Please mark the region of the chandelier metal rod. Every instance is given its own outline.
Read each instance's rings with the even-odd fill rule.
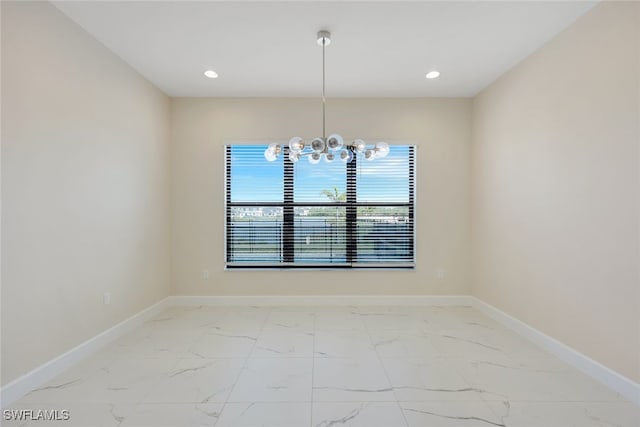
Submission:
[[[325,110],[326,110],[325,106],[326,102],[325,93],[325,58],[326,38],[323,38],[322,45],[322,106],[323,128],[323,139],[326,139],[326,117]]]

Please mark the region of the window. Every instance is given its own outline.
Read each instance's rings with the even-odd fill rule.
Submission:
[[[294,164],[288,160],[287,150],[273,162],[265,161],[263,154],[267,144],[253,145],[226,145],[226,268],[246,268],[259,267],[296,268],[322,267],[341,268],[376,267],[413,268],[415,255],[414,228],[415,146],[393,145],[388,156],[369,161],[357,155],[351,163],[346,164],[339,160],[314,165],[303,159]]]

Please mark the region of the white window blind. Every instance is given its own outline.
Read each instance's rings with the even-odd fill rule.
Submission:
[[[226,267],[231,268],[273,267],[286,268],[331,267],[340,268],[375,267],[412,268],[415,263],[414,203],[415,183],[415,147],[407,145],[392,145],[388,156],[369,161],[358,155],[351,163],[346,164],[339,160],[312,165],[304,158],[295,164],[289,161],[286,152],[273,162],[267,162],[263,155],[267,144],[245,145],[226,145]]]

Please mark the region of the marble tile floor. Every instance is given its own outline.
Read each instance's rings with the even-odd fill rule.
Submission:
[[[2,426],[63,426],[180,427],[203,426],[341,427],[345,426],[382,427],[454,426],[563,427],[640,427],[640,408],[470,307],[172,307],[8,407],[12,410],[69,410],[69,421],[3,421]]]

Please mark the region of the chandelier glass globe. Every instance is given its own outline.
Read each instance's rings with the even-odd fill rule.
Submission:
[[[303,139],[300,137],[293,137],[289,142],[289,147],[290,151],[295,152],[300,152],[304,149],[305,145]]]
[[[374,157],[381,158],[385,157],[388,155],[390,148],[389,150],[389,145],[385,142],[379,142],[375,144],[375,146],[376,156]]]
[[[320,138],[314,138],[311,143],[311,147],[314,152],[318,153],[322,153],[325,149],[326,145],[324,139]]]
[[[342,148],[344,144],[344,140],[343,140],[342,136],[341,136],[337,134],[331,134],[327,139],[327,147],[331,150],[338,150]]]
[[[317,152],[314,152],[308,155],[309,163],[313,164],[317,164],[320,162],[321,158],[321,154]]]

